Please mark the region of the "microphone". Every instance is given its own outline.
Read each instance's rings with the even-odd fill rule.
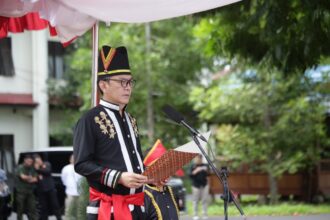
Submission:
[[[183,125],[185,127],[194,135],[198,137],[205,142],[207,142],[206,138],[201,135],[196,129],[192,127],[185,121],[183,116],[173,108],[169,105],[165,105],[162,109],[165,114],[166,114],[168,118],[179,124]]]

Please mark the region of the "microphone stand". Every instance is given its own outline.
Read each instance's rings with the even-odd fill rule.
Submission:
[[[229,202],[233,202],[238,210],[242,216],[246,216],[245,215],[243,211],[238,202],[229,188],[227,180],[228,174],[227,168],[226,167],[222,167],[220,171],[215,167],[211,160],[202,147],[200,143],[196,134],[191,132],[192,137],[194,141],[206,159],[209,165],[220,181],[222,182],[224,190],[224,194],[220,198],[224,200],[224,210],[225,220],[228,220],[228,204]]]

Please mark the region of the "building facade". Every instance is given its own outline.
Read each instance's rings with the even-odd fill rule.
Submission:
[[[41,148],[49,147],[49,111],[47,87],[47,80],[49,76],[49,66],[51,63],[49,57],[49,37],[48,30],[40,31],[27,31],[23,33],[12,34],[7,38],[0,39],[0,136],[0,167],[4,168],[11,172],[10,164],[15,164],[19,153],[24,151],[37,150]]]

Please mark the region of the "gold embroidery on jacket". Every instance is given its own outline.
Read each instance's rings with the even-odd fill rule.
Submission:
[[[129,116],[132,126],[132,127],[134,131],[136,137],[138,137],[138,131],[136,119],[134,118],[129,114],[127,115]]]
[[[94,118],[95,122],[99,125],[102,133],[110,136],[108,137],[114,139],[116,132],[113,123],[108,119],[107,118],[106,114],[102,111],[98,114],[101,116],[95,116]]]

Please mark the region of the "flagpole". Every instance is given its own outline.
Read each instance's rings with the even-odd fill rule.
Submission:
[[[92,74],[92,92],[91,103],[92,107],[96,106],[98,103],[98,96],[97,81],[97,77],[98,59],[98,40],[99,26],[99,22],[97,21],[93,27],[92,32]]]
[[[145,23],[145,30],[146,54],[145,58],[146,64],[146,75],[149,80],[147,80],[147,88],[148,92],[147,103],[147,112],[148,138],[149,144],[151,144],[154,139],[154,118],[153,97],[153,89],[152,80],[150,80],[152,77],[152,72],[150,56],[151,54],[151,46],[152,48],[151,41],[151,23]]]

